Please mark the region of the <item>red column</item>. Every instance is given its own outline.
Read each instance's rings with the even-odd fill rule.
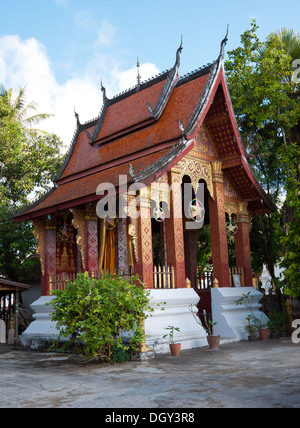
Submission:
[[[128,271],[127,255],[127,219],[125,218],[119,218],[117,226],[117,250],[118,248],[117,255],[117,261],[116,259],[118,269],[122,273],[124,273]]]
[[[49,290],[49,279],[50,277],[54,278],[56,274],[56,226],[50,226],[46,229],[45,238],[46,244],[45,265],[46,281],[47,285],[47,289],[45,294],[47,294]]]
[[[224,201],[223,181],[222,162],[212,162],[214,196],[214,200],[209,197],[209,210],[211,233],[212,256],[214,277],[218,279],[220,287],[230,287],[229,268],[228,248],[227,241],[226,223]]]
[[[252,275],[251,252],[250,248],[249,225],[249,218],[247,210],[247,203],[239,203],[239,213],[238,220],[237,224],[238,228],[237,234],[235,236],[236,263],[237,267],[243,268],[244,284],[245,287],[252,287]]]
[[[86,225],[87,248],[87,270],[90,274],[98,272],[98,218],[87,217],[85,227]]]
[[[48,222],[42,220],[38,220],[33,222],[33,231],[34,235],[38,242],[37,249],[37,253],[40,257],[41,267],[41,295],[45,297],[48,293],[50,288],[49,285],[49,277],[55,277],[56,273],[56,225],[51,224]]]
[[[183,225],[181,189],[181,177],[180,172],[176,170],[176,167],[169,171],[169,185],[173,187],[170,196],[170,218],[166,218],[165,222],[167,253],[167,259],[168,265],[174,267],[175,275],[175,284],[176,288],[184,288],[186,287],[184,246]]]

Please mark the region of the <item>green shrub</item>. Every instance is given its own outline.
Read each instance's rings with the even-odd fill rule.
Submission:
[[[53,291],[54,299],[50,302],[54,309],[51,317],[56,323],[59,333],[58,342],[65,341],[64,349],[72,347],[76,353],[80,348],[84,355],[90,358],[105,361],[123,361],[127,359],[126,354],[130,349],[137,350],[140,343],[145,340],[143,321],[151,311],[149,291],[144,289],[143,285],[136,276],[126,280],[122,277],[107,275],[99,279],[89,277],[88,273],[78,275],[78,279],[68,283],[64,290]],[[123,343],[121,335],[126,332],[126,343]]]

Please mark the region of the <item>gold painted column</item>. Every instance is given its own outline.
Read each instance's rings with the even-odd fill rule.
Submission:
[[[134,252],[134,273],[139,275],[140,279],[145,285],[147,289],[153,289],[153,265],[152,242],[152,234],[150,206],[150,197],[148,188],[146,186],[139,190],[139,211],[137,211],[135,190],[134,195],[128,194],[128,214],[130,218],[129,231]]]
[[[219,281],[220,287],[230,287],[229,268],[228,248],[227,241],[226,220],[225,213],[224,198],[223,179],[222,162],[216,161],[212,163],[212,174],[214,193],[214,200],[209,197],[209,210],[211,233],[212,256],[214,277]]]
[[[148,187],[145,187],[140,190],[140,215],[138,219],[138,250],[140,258],[139,264],[139,268],[142,280],[145,284],[147,289],[153,288],[153,263],[152,240],[151,211],[150,197]]]
[[[90,275],[93,273],[97,273],[98,269],[98,218],[96,214],[96,210],[93,206],[88,209],[73,209],[73,218],[72,223],[77,231],[77,235],[76,240],[81,256],[81,262],[83,271],[87,271]]]
[[[98,245],[98,218],[96,214],[87,214],[85,217],[86,240],[87,256],[87,270],[90,275],[98,273],[99,256]]]
[[[170,218],[165,219],[166,242],[167,246],[167,259],[168,265],[174,267],[175,275],[175,288],[186,288],[185,262],[184,247],[183,222],[181,187],[181,169],[174,166],[169,173],[169,184],[172,188],[170,199]]]
[[[50,221],[46,220],[34,220],[33,223],[33,233],[38,242],[37,249],[36,251],[40,258],[41,266],[41,295],[46,296],[50,289],[50,277],[56,277],[56,224],[54,224]]]
[[[83,271],[87,271],[87,263],[86,244],[86,240],[85,233],[86,235],[85,220],[85,214],[86,214],[84,210],[77,209],[73,209],[72,214],[73,212],[73,218],[72,223],[76,230],[77,230],[77,234],[76,239],[77,247],[80,251],[81,259],[81,264]]]
[[[247,207],[248,203],[239,203],[239,210],[237,223],[238,229],[237,233],[235,236],[235,241],[236,263],[237,267],[243,268],[244,284],[245,287],[252,287],[252,267],[251,260],[250,239],[249,235],[250,227],[250,221],[248,212]]]

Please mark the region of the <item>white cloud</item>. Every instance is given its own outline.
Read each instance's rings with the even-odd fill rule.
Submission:
[[[65,84],[59,85],[51,68],[51,64],[44,46],[35,39],[22,40],[17,36],[5,36],[0,38],[1,65],[0,68],[0,81],[7,88],[12,88],[16,92],[22,87],[26,86],[27,102],[34,101],[38,104],[38,112],[43,113],[50,113],[56,116],[41,123],[39,126],[49,132],[53,132],[60,136],[67,146],[70,142],[75,126],[73,105],[81,105],[88,114],[96,115],[100,103],[99,96],[97,97],[97,90],[91,82],[72,78],[68,80]]]
[[[137,83],[137,67],[132,67],[131,69],[123,71],[117,74],[116,79],[118,79],[119,83],[119,85],[122,91],[127,89],[127,88],[135,86]],[[140,69],[140,74],[141,80],[142,82],[158,74],[159,72],[158,68],[155,65],[151,63],[144,63],[146,64],[141,64]]]
[[[98,37],[95,43],[97,45],[104,45],[108,46],[114,43],[115,41],[115,37],[118,31],[116,27],[105,21],[104,20],[101,24],[100,28],[97,32]]]
[[[26,85],[27,101],[35,101],[38,105],[38,113],[52,113],[56,116],[40,123],[40,127],[45,130],[56,134],[61,138],[66,146],[70,144],[76,125],[74,114],[74,105],[82,123],[96,117],[99,113],[102,103],[102,95],[100,89],[100,78],[103,77],[103,83],[106,87],[108,96],[112,96],[136,84],[137,71],[136,66],[129,70],[121,70],[120,66],[113,54],[102,55],[98,52],[91,57],[83,69],[81,76],[71,76],[64,84],[59,84],[56,80],[46,48],[37,40],[33,38],[22,41],[19,36],[2,36],[0,40],[0,81],[7,89],[12,87],[15,92]],[[142,81],[160,72],[154,64],[141,64]]]
[[[118,32],[118,28],[107,21],[103,20],[99,25],[99,21],[95,17],[90,9],[82,9],[75,13],[74,20],[74,24],[79,28],[85,31],[90,33],[94,33],[96,39],[94,45],[95,47],[99,45],[106,46],[110,46],[114,44],[116,40],[116,36]]]

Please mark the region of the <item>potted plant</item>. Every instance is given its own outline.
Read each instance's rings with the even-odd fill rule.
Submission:
[[[248,334],[248,340],[250,341],[254,341],[256,340],[257,328],[255,324],[252,320],[252,318],[250,314],[246,319],[248,323],[248,324],[245,328],[245,329]]]
[[[271,337],[276,338],[278,338],[284,336],[284,332],[285,314],[280,311],[274,310],[267,314],[269,319],[268,326],[271,331]]]
[[[168,327],[164,329],[169,330],[169,333],[163,336],[163,338],[166,338],[168,336],[170,341],[169,346],[172,356],[178,356],[180,353],[181,347],[181,343],[175,343],[174,340],[174,333],[175,331],[180,332],[180,328],[172,326],[168,326]]]
[[[261,323],[261,325],[258,329],[259,334],[261,339],[264,340],[268,340],[270,337],[270,327],[269,329],[268,325],[262,325]]]
[[[213,323],[210,319],[208,321],[207,316],[205,309],[203,312],[204,321],[205,325],[203,325],[199,317],[194,313],[193,309],[193,305],[189,305],[189,309],[192,313],[197,323],[203,327],[204,327],[208,335],[207,337],[207,341],[210,348],[211,349],[218,349],[221,337],[219,335],[217,336],[216,337],[213,333],[213,329],[216,324],[217,326],[217,322]]]
[[[213,323],[210,318],[208,321],[207,318],[206,312],[204,309],[203,311],[204,320],[205,324],[205,328],[208,334],[207,339],[208,344],[210,348],[210,349],[217,350],[219,347],[220,339],[221,339],[220,335],[214,335],[214,326],[217,325],[217,322]]]
[[[262,340],[268,340],[270,336],[270,330],[268,326],[268,325],[263,324],[255,315],[252,308],[252,302],[250,299],[250,292],[246,293],[248,294],[243,294],[241,298],[235,302],[238,305],[242,305],[249,309],[250,310],[253,323],[256,327]],[[262,311],[261,316],[262,317],[263,316],[263,312]]]

